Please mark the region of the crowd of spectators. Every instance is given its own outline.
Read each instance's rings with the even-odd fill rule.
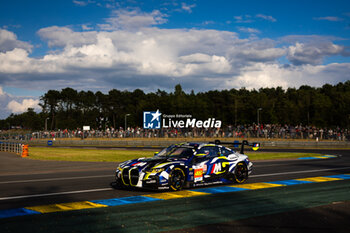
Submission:
[[[221,128],[194,128],[186,129],[182,128],[162,129],[152,130],[139,127],[129,127],[125,130],[121,127],[118,129],[110,128],[102,129],[92,129],[84,132],[82,129],[68,130],[68,129],[52,131],[45,131],[33,132],[29,134],[11,134],[6,134],[6,132],[2,132],[0,136],[3,140],[9,137],[12,139],[21,139],[30,140],[52,138],[135,138],[155,138],[159,137],[166,138],[170,138],[183,137],[188,138],[211,137],[224,137],[247,138],[286,139],[310,139],[318,141],[319,140],[332,140],[343,141],[350,140],[350,130],[337,127],[335,128],[320,128],[312,126],[308,126],[298,125],[294,126],[290,125],[270,124],[261,124],[259,125],[254,124],[250,125],[245,125],[229,126]]]

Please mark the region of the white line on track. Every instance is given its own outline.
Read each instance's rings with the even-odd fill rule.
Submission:
[[[1,196],[0,201],[5,200],[20,199],[36,197],[42,197],[49,196],[60,195],[75,194],[91,192],[108,191],[115,190],[112,188],[104,188],[100,189],[94,189],[86,190],[72,191],[62,192],[52,193],[40,194],[26,195],[18,196],[6,197],[2,197]]]
[[[282,175],[291,174],[308,173],[318,172],[327,171],[332,171],[341,170],[350,169],[350,167],[342,167],[340,168],[323,169],[314,170],[298,171],[285,172],[279,173],[266,174],[256,175],[251,175],[248,177],[260,177],[271,176]]]
[[[88,176],[74,177],[56,178],[52,178],[38,179],[24,180],[8,181],[4,181],[0,182],[0,184],[4,184],[21,183],[27,183],[38,182],[55,181],[66,180],[83,179],[97,178],[110,177],[114,177],[114,175],[99,175],[95,176]]]
[[[86,190],[72,191],[62,192],[52,193],[40,194],[26,195],[18,196],[4,197],[0,197],[0,201],[7,200],[20,199],[36,197],[41,197],[59,195],[75,194],[92,192],[107,191],[115,190],[112,188],[103,188],[101,189],[94,189]],[[272,176],[289,174],[308,173],[318,172],[327,171],[332,171],[350,169],[350,167],[341,167],[341,168],[321,169],[316,170],[296,171],[289,172],[275,173],[269,174],[253,175],[249,177],[259,177]]]

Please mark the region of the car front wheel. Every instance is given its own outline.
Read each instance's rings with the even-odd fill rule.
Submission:
[[[236,166],[234,173],[234,181],[237,183],[244,183],[248,178],[248,171],[247,166],[243,163],[245,162],[239,162]]]
[[[169,186],[171,190],[177,191],[182,189],[184,185],[185,181],[185,174],[182,168],[176,167],[170,172],[169,177]]]

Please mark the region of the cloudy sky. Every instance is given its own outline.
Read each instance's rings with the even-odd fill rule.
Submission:
[[[20,113],[31,107],[38,109],[39,97],[49,90],[70,87],[79,90],[87,90],[108,92],[111,88],[132,90],[139,88],[147,92],[159,89],[171,91],[178,82],[187,90],[203,91],[217,89],[274,87],[281,86],[285,88],[303,85],[320,86],[326,83],[334,84],[350,80],[350,2],[342,0],[299,1],[223,0],[208,1],[202,0],[177,1],[173,0],[62,0],[58,1],[37,0],[33,1],[23,0],[3,0],[0,9],[0,118],[5,118],[11,113]]]

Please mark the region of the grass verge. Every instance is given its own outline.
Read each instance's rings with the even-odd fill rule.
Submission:
[[[68,161],[76,161],[99,162],[118,162],[125,161],[131,159],[143,157],[150,157],[154,155],[154,152],[150,151],[134,150],[113,150],[91,149],[85,149],[51,148],[47,148],[31,147],[29,150],[29,159],[45,160]]]
[[[31,147],[29,150],[29,159],[44,160],[67,161],[77,161],[100,162],[119,162],[142,157],[152,157],[155,151],[131,150],[113,150],[91,149],[82,149],[60,148],[51,148]],[[321,154],[309,153],[296,153],[266,152],[247,152],[247,154],[251,160],[262,160],[279,159],[283,159],[305,157],[316,156]]]

